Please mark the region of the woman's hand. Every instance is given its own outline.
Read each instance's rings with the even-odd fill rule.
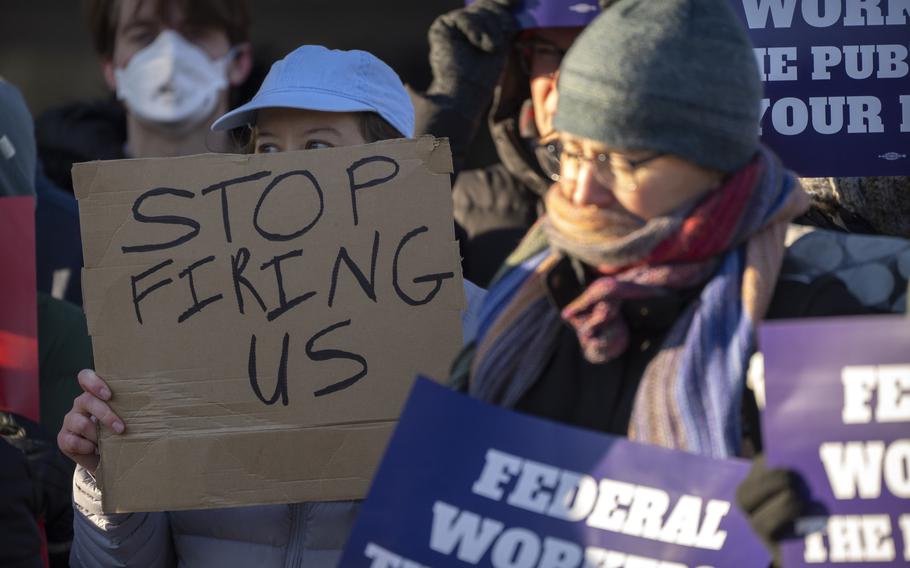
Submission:
[[[122,434],[126,428],[123,422],[111,409],[106,401],[110,400],[112,394],[110,389],[102,379],[92,370],[83,370],[78,375],[78,381],[84,392],[74,400],[73,407],[65,416],[62,427],[57,437],[58,446],[63,453],[94,475],[100,459],[97,443],[97,424],[101,424],[118,434]]]

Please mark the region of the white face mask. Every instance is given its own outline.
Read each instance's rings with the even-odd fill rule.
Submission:
[[[169,128],[191,128],[212,114],[218,104],[220,91],[227,87],[227,68],[233,56],[233,49],[220,59],[212,60],[205,51],[172,30],[163,30],[151,44],[134,54],[126,67],[115,69],[118,98],[125,102],[131,112],[144,121],[160,124]]]

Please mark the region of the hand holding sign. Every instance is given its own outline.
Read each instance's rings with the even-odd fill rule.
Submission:
[[[797,523],[797,532],[806,535],[803,540],[783,542],[782,553],[786,566],[833,565],[873,563],[904,566],[910,559],[910,516],[907,512],[910,495],[910,365],[907,361],[906,346],[910,338],[910,328],[904,316],[880,316],[861,318],[841,318],[816,321],[768,323],[763,327],[761,344],[765,357],[767,406],[763,423],[769,462],[795,470],[808,486],[803,498],[809,503],[808,518]]]
[[[116,395],[108,406],[130,428],[120,437],[103,427],[98,443],[102,450],[99,484],[107,511],[159,510],[362,497],[414,376],[420,371],[442,375],[461,344],[460,313],[463,297],[450,194],[451,158],[446,141],[427,138],[303,152],[239,156],[221,155],[89,163],[74,168],[85,245],[85,305],[98,373]],[[98,390],[84,396],[71,421],[74,435],[83,433],[88,415],[105,416],[108,411]],[[76,439],[72,454],[89,447]]]
[[[82,370],[78,376],[78,381],[84,393],[75,399],[72,410],[64,417],[63,425],[57,437],[58,445],[63,453],[94,475],[100,460],[98,449],[97,427],[100,423],[119,435],[125,431],[125,425],[107,403],[111,399],[112,393],[106,383],[91,370]]]
[[[518,568],[648,567],[731,566],[767,568],[768,556],[730,501],[735,487],[744,476],[748,465],[738,460],[717,460],[632,442],[493,407],[421,379],[416,385],[341,560],[342,566],[399,567],[471,565]]]

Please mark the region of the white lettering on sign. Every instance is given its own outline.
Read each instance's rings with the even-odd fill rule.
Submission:
[[[901,95],[899,100],[901,104],[902,110],[902,120],[900,128],[900,132],[905,133],[910,131],[910,95]]]
[[[903,557],[904,560],[910,561],[910,514],[905,514],[900,517],[898,523],[902,533],[904,546]]]
[[[870,365],[866,366],[847,366],[842,370],[841,377],[844,390],[844,402],[842,412],[842,419],[845,424],[853,424],[868,423],[873,420],[872,397],[876,395],[874,421],[888,423],[910,421],[910,365]]]
[[[371,542],[367,546],[364,553],[367,558],[371,559],[370,568],[428,568],[420,564],[402,557],[390,551]]]
[[[810,97],[808,106],[803,100],[793,97],[786,97],[779,99],[772,104],[770,99],[763,99],[761,109],[762,121],[770,108],[771,112],[771,125],[776,132],[789,136],[798,135],[810,128],[820,134],[834,134],[842,131],[846,122],[847,133],[884,133],[884,124],[881,118],[882,102],[875,96],[855,96],[841,97],[832,97]]]
[[[848,45],[843,47],[845,63],[845,68],[848,78],[859,80],[870,78],[874,70],[873,60],[876,49],[874,45]]]
[[[487,453],[485,465],[473,488],[475,494],[497,501],[503,500],[515,507],[564,520],[580,521],[585,519],[589,527],[659,541],[718,551],[726,541],[727,532],[720,529],[720,524],[730,510],[730,503],[722,500],[709,500],[706,505],[700,497],[685,494],[672,502],[669,493],[660,489],[608,479],[596,481],[590,476],[514,456],[491,448]],[[471,526],[456,527],[476,536],[487,534],[477,519],[471,518]]]
[[[879,133],[884,132],[884,125],[880,116],[882,108],[881,102],[877,97],[871,96],[858,96],[856,97],[847,97],[847,103],[849,111],[848,133]]]
[[[825,442],[820,446],[819,453],[834,495],[838,499],[875,499],[881,495],[881,487],[883,479],[889,492],[900,498],[910,498],[910,439],[901,439],[887,445],[882,441]]]
[[[889,515],[841,515],[828,518],[826,530],[815,532],[805,537],[805,545],[803,558],[806,563],[889,562],[896,560],[896,550],[893,538],[891,521]]]
[[[812,80],[826,80],[832,78],[828,69],[840,64],[842,60],[842,53],[839,47],[832,46],[812,46],[811,51],[813,58],[813,67]]]
[[[900,44],[883,44],[879,45],[811,46],[811,50],[813,65],[812,80],[827,80],[831,79],[830,69],[843,65],[844,71],[849,78],[859,80],[870,78],[874,73],[876,78],[881,79],[903,78],[910,74],[910,66],[908,66],[908,48]]]
[[[773,22],[771,27],[776,28],[790,28],[792,23],[796,0],[743,0],[743,5],[745,12],[748,27],[751,29],[762,29],[768,27],[768,22],[769,14]]]
[[[457,547],[456,557],[460,560],[472,564],[477,564],[484,555],[496,537],[502,532],[504,527],[503,523],[491,519],[483,518],[476,514],[468,511],[462,511],[455,507],[438,500],[433,507],[433,520],[431,534],[430,548],[435,551],[450,556]]]
[[[762,81],[794,81],[798,79],[798,73],[796,65],[797,59],[797,47],[770,47],[768,48],[755,48],[753,49],[760,72]]]
[[[519,527],[505,528],[501,521],[483,517],[438,500],[433,507],[433,519],[431,531],[431,547],[435,552],[449,556],[454,554],[458,560],[471,565],[478,565],[489,553],[489,564],[496,568],[688,568],[685,564],[629,554],[592,546],[585,547],[573,542],[554,537],[542,537],[530,529]],[[713,568],[708,565],[697,568]]]
[[[800,0],[800,5],[802,18],[808,25],[818,28],[832,27],[840,22],[845,26],[862,26],[905,25],[910,14],[910,0]],[[797,0],[742,0],[747,23],[749,29],[763,29],[769,27],[769,20],[772,28],[791,28],[797,4]]]
[[[806,104],[800,99],[793,97],[784,97],[776,102],[772,108],[772,123],[776,131],[784,135],[798,135],[805,131],[809,122],[809,116]]]

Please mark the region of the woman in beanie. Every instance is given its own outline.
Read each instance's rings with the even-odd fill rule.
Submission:
[[[755,347],[755,329],[762,319],[856,313],[861,307],[834,277],[799,283],[779,279],[786,225],[810,205],[806,193],[772,153],[758,143],[761,86],[751,44],[727,0],[617,0],[586,29],[567,54],[560,69],[558,106],[555,122],[562,143],[561,180],[546,195],[547,214],[531,230],[500,271],[482,305],[477,340],[456,360],[453,382],[479,399],[536,415],[649,443],[719,458],[752,455],[762,447],[754,398],[745,387],[746,372]],[[772,534],[795,514],[789,484],[767,488],[785,494],[767,509],[768,499],[758,499],[752,508]]]

